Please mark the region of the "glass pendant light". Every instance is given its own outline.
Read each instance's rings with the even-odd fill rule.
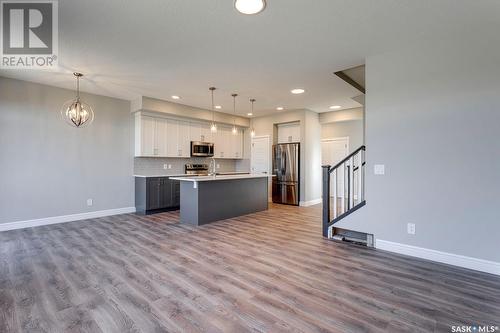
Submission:
[[[236,126],[236,97],[239,95],[235,93],[234,92],[231,96],[233,97],[233,114],[234,112],[233,123],[232,134],[235,135],[239,134],[238,133],[238,130]]]
[[[250,98],[251,106],[251,112],[253,115],[254,111],[254,103],[256,100],[252,98],[251,100]],[[254,137],[255,135],[255,131],[252,125],[251,131],[250,133],[251,137]]]
[[[214,103],[214,91],[217,89],[214,87],[210,87],[209,89],[211,92],[211,99],[212,117],[212,122],[210,128],[210,129],[212,133],[216,133],[217,131],[217,126],[215,122],[215,118]]]
[[[83,102],[80,98],[79,85],[79,81],[83,74],[74,72],[73,74],[76,78],[77,82],[76,88],[77,92],[76,98],[65,103],[63,105],[61,109],[61,115],[65,122],[72,126],[79,128],[87,126],[93,122],[94,118],[94,113],[90,105]]]

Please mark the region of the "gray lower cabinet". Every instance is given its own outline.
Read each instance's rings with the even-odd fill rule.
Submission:
[[[180,205],[180,182],[177,180],[172,180],[167,177],[135,177],[135,193],[136,211],[140,214],[149,214],[157,212],[178,209]]]

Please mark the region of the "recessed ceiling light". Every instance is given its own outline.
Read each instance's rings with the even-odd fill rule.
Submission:
[[[254,114],[252,113],[247,113],[248,116],[252,116]]]
[[[215,109],[222,109],[222,106],[218,105],[217,106],[216,104]]]
[[[265,0],[235,0],[234,5],[235,7],[240,13],[249,15],[254,14],[256,14],[260,12],[265,8],[266,4]]]
[[[276,110],[280,111],[285,109],[282,107],[278,107],[277,106]]]
[[[305,90],[300,88],[295,88],[297,89],[292,89],[291,92],[293,94],[301,94],[305,92]]]
[[[171,98],[176,100],[180,99],[180,97],[176,95],[172,95]]]
[[[329,107],[331,109],[339,109],[342,107],[338,105],[334,105]]]

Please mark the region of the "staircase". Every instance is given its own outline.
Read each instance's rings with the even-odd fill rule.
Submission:
[[[334,228],[334,225],[366,204],[365,197],[365,146],[361,146],[334,166],[327,165],[323,166],[323,192],[322,196],[323,204],[322,222],[323,226],[323,236],[329,238],[340,240],[349,240],[367,245],[372,244],[370,235],[343,229]]]

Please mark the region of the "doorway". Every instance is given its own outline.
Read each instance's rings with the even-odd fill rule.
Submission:
[[[270,147],[269,136],[257,136],[252,138],[251,145],[251,173],[259,173],[270,174]]]
[[[327,165],[334,166],[343,159],[349,154],[349,137],[340,137],[338,138],[333,138],[325,139],[321,140],[321,147],[322,165]],[[338,176],[337,185],[337,196],[343,199],[345,195],[344,190],[344,174],[340,173]],[[332,186],[334,180],[332,176],[330,186]],[[331,191],[331,196],[333,196],[333,191]]]
[[[270,136],[256,136],[251,139],[251,173],[264,174],[270,174]],[[268,178],[268,189],[272,188],[271,187],[271,177]],[[268,201],[271,201],[271,191],[268,191]]]

